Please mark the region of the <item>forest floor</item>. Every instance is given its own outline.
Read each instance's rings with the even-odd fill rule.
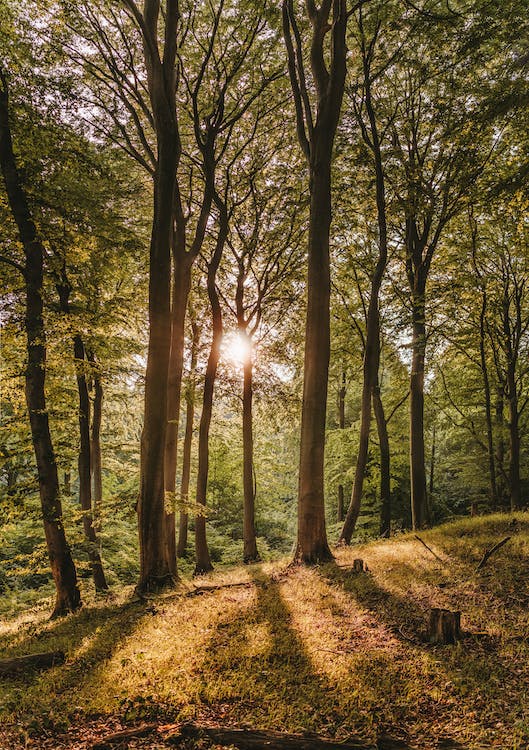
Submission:
[[[192,721],[199,725],[257,728],[295,733],[310,732],[340,741],[353,737],[371,747],[451,748],[520,750],[529,748],[529,513],[512,516],[497,515],[454,522],[420,534],[428,549],[412,534],[336,550],[336,562],[310,568],[288,567],[288,560],[238,568],[182,583],[177,591],[140,602],[129,588],[102,600],[88,601],[79,613],[58,621],[48,621],[49,608],[38,607],[0,625],[1,657],[60,649],[66,651],[66,662],[48,670],[5,679],[0,683],[0,748],[89,749],[98,739],[118,730],[152,723],[150,734],[107,747],[166,748],[175,724]],[[428,611],[432,606],[460,610],[463,640],[455,646],[431,646],[424,638]],[[484,552],[509,535],[510,540],[476,571]],[[363,558],[369,567],[368,573],[353,573],[353,558]],[[205,739],[181,747],[212,747]],[[197,594],[195,586],[221,586]]]

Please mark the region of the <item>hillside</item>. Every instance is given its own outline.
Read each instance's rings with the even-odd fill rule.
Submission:
[[[419,535],[435,555],[411,534],[336,551],[336,563],[314,568],[287,568],[288,560],[219,572],[204,579],[183,582],[176,593],[140,602],[129,588],[103,600],[90,602],[77,614],[58,621],[48,622],[49,602],[9,621],[0,621],[1,657],[58,649],[66,650],[66,663],[50,670],[1,681],[0,700],[3,733],[1,747],[85,748],[99,736],[147,721],[166,725],[189,720],[201,725],[241,726],[290,732],[312,732],[342,741],[352,736],[369,744],[386,737],[380,746],[519,749],[529,747],[529,718],[526,698],[529,692],[529,514],[513,516],[490,516],[451,523]],[[457,646],[432,646],[423,640],[427,610],[433,606],[462,611],[463,640]],[[166,747],[162,731],[114,747]],[[511,539],[476,572],[484,552],[509,535]],[[367,574],[352,573],[352,560],[361,556],[370,568]]]

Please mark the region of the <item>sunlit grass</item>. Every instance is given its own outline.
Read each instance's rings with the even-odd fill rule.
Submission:
[[[157,716],[173,720],[190,719],[292,731],[314,731],[343,739],[352,734],[370,739],[385,733],[424,748],[434,747],[440,737],[449,737],[469,747],[524,748],[529,740],[529,715],[524,696],[529,696],[529,515],[521,514],[466,520],[419,534],[441,560],[436,559],[412,534],[336,551],[336,563],[312,568],[287,568],[288,560],[216,573],[194,584],[228,586],[199,596],[185,596],[193,584],[183,583],[177,591],[142,602],[133,599],[131,587],[104,601],[93,598],[81,612],[64,620],[49,622],[42,608],[0,624],[6,654],[61,648],[67,652],[67,662],[48,671],[5,681],[0,686],[0,701],[3,719],[38,726],[74,724],[93,714],[118,716],[127,720]],[[422,638],[428,610],[432,605],[461,610],[465,641],[454,647],[431,647]],[[485,550],[509,534],[513,539],[491,558],[481,572],[474,571]],[[349,566],[359,556],[369,565],[369,574],[354,574]]]

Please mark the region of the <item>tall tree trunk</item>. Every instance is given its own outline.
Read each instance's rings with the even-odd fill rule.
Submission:
[[[92,367],[92,375],[94,391],[91,432],[91,462],[92,484],[92,496],[94,523],[96,530],[100,530],[103,498],[102,475],[101,432],[103,400],[104,396],[102,381],[101,376],[95,356],[93,352],[87,352],[88,359]]]
[[[341,384],[338,397],[338,412],[339,430],[345,430],[345,407],[346,385],[346,374],[343,370],[341,378]],[[338,503],[337,522],[343,522],[345,517],[345,496],[343,483],[338,486]]]
[[[380,527],[380,535],[384,537],[389,537],[391,532],[391,498],[390,475],[390,453],[389,440],[387,426],[382,399],[381,400],[380,389],[378,386],[374,389],[373,396],[373,407],[377,425],[380,454],[380,488],[381,504]]]
[[[176,107],[176,75],[177,35],[179,16],[178,0],[167,0],[163,17],[164,52],[160,52],[160,0],[145,0],[142,17],[134,3],[129,4],[138,20],[144,37],[144,53],[157,142],[157,158],[154,179],[154,196],[149,265],[149,332],[147,362],[145,379],[144,422],[141,444],[141,472],[138,517],[140,556],[140,575],[137,588],[140,593],[158,589],[174,583],[175,577],[173,562],[168,560],[166,543],[164,458],[167,427],[167,414],[168,374],[171,340],[171,255],[178,166],[181,154],[181,146]]]
[[[167,499],[165,511],[166,547],[166,554],[172,574],[176,577],[176,543],[175,514],[176,504],[175,500],[178,432],[179,426],[185,331],[185,318],[191,282],[191,257],[184,254],[179,255],[175,254],[174,259],[171,323],[171,343],[168,381],[167,430],[165,445],[164,471],[165,490]]]
[[[245,563],[255,562],[260,559],[257,547],[255,523],[255,493],[253,459],[253,414],[252,410],[253,392],[253,366],[251,345],[250,341],[249,352],[243,364],[243,484],[244,496],[243,519],[243,559]]]
[[[311,171],[311,183],[308,264],[308,292],[305,337],[304,372],[298,498],[298,529],[295,559],[309,564],[332,559],[326,533],[324,495],[324,453],[328,371],[330,352],[330,278],[329,237],[331,218],[331,187],[330,144],[326,144],[329,153],[315,158]]]
[[[312,563],[332,559],[326,533],[324,494],[324,460],[328,370],[330,353],[330,273],[329,240],[331,220],[331,165],[334,139],[339,120],[346,76],[346,42],[347,12],[344,0],[333,0],[319,7],[308,1],[305,7],[312,27],[310,62],[316,101],[316,119],[312,114],[304,67],[302,43],[292,0],[283,0],[283,29],[288,58],[288,66],[296,112],[298,138],[309,165],[310,214],[309,223],[308,255],[307,308],[305,335],[304,373],[298,495],[298,530],[294,559],[299,562]],[[331,37],[327,50],[325,44],[328,33]]]
[[[371,94],[371,82],[370,57],[362,40],[365,95],[365,103],[369,121],[369,136],[362,120],[362,133],[372,151],[375,169],[375,176],[378,234],[378,259],[372,276],[369,303],[367,313],[363,368],[363,381],[359,443],[352,496],[339,541],[349,544],[354,531],[360,510],[364,479],[367,465],[371,422],[371,404],[375,391],[378,387],[378,378],[380,359],[380,329],[379,296],[388,257],[385,182],[379,134]]]
[[[426,332],[425,321],[425,303],[424,288],[412,295],[412,359],[410,381],[410,449],[411,491],[412,525],[415,530],[421,529],[429,523],[426,489],[425,453],[424,442],[424,383]]]
[[[5,182],[9,205],[18,228],[20,239],[24,249],[25,263],[21,270],[24,274],[26,297],[25,326],[26,330],[28,361],[25,376],[25,392],[38,475],[39,490],[47,549],[56,590],[56,599],[52,617],[60,616],[79,608],[81,604],[75,567],[64,531],[57,465],[49,428],[49,422],[45,396],[46,346],[42,296],[44,247],[38,237],[23,187],[20,180],[13,151],[9,120],[7,79],[0,70],[0,166]]]
[[[216,278],[228,232],[228,216],[225,206],[219,207],[220,213],[216,246],[212,259],[208,265],[207,284],[208,297],[210,302],[212,315],[212,342],[207,364],[204,385],[202,410],[199,431],[197,483],[196,503],[205,509],[206,505],[209,463],[209,433],[212,414],[214,388],[218,364],[220,357],[220,349],[223,332],[222,312],[219,297],[216,286]],[[196,557],[195,574],[205,573],[213,569],[206,538],[206,521],[205,514],[196,515],[195,524],[195,551]]]
[[[79,401],[79,421],[80,449],[78,461],[79,471],[79,499],[83,516],[83,526],[89,560],[95,587],[97,591],[104,591],[108,590],[99,551],[98,541],[93,521],[91,482],[91,453],[90,430],[90,403],[85,368],[86,363],[84,346],[81,337],[77,333],[74,337],[74,353]]]
[[[494,438],[491,401],[491,393],[485,346],[487,299],[486,291],[482,289],[482,304],[480,312],[480,339],[479,343],[480,355],[480,365],[483,381],[487,438],[487,448],[489,472],[489,496],[491,509],[496,510],[498,503],[498,495],[496,475],[496,468],[494,450]]]
[[[186,558],[188,537],[188,512],[185,505],[189,502],[189,493],[194,416],[195,396],[196,387],[195,382],[199,340],[199,327],[196,321],[192,316],[191,323],[192,328],[191,359],[189,380],[185,395],[186,401],[186,423],[183,450],[181,488],[180,498],[182,506],[179,519],[179,533],[177,549],[177,557]]]

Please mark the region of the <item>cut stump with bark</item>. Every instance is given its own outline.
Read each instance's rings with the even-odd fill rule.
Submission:
[[[458,642],[461,638],[460,619],[461,613],[458,611],[453,612],[449,610],[440,608],[432,608],[429,613],[428,634],[429,643],[444,645],[452,645]]]
[[[363,573],[368,571],[368,567],[363,560],[364,559],[354,559],[353,561],[352,572],[357,573]]]
[[[65,655],[63,651],[53,651],[27,655],[0,660],[0,675],[6,675],[15,674],[33,669],[42,669],[49,668],[55,665],[64,663],[65,659]]]

